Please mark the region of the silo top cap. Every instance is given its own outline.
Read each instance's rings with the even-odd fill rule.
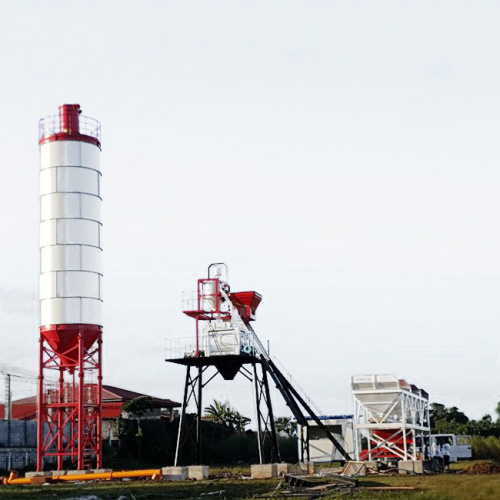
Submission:
[[[92,118],[81,116],[80,104],[64,104],[59,107],[59,116],[50,116],[40,120],[39,140],[41,145],[47,142],[59,141],[63,140],[87,142],[101,147],[100,140],[100,134],[101,126],[99,122]]]

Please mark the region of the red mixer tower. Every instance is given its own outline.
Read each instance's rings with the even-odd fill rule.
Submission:
[[[60,470],[71,463],[80,470],[102,466],[101,413],[102,369],[101,356],[102,334],[102,307],[101,286],[102,274],[100,166],[100,124],[95,120],[81,116],[80,105],[73,104],[60,106],[58,115],[40,120],[40,151],[41,155],[40,192],[41,221],[40,226],[40,365],[38,399],[38,430],[37,469],[43,470],[45,463]]]

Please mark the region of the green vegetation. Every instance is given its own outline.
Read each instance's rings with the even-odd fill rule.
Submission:
[[[481,420],[471,420],[462,412],[456,407],[447,408],[443,405],[438,403],[433,403],[431,406],[430,419],[432,433],[450,434],[478,436],[486,437],[491,436],[500,437],[500,416],[495,420],[488,414],[484,415]],[[500,409],[500,402],[497,406],[497,414]]]
[[[137,452],[139,461],[141,457],[141,447],[143,436],[141,425],[141,419],[148,411],[152,409],[152,404],[153,398],[150,396],[141,396],[124,403],[122,407],[122,411],[129,414],[137,421],[137,432],[135,436],[137,443]],[[120,422],[120,428],[122,431],[123,427]]]
[[[278,433],[284,434],[288,436],[296,436],[297,431],[296,430],[296,425],[292,423],[291,418],[285,417],[279,417],[275,419],[275,426]]]
[[[484,437],[476,436],[472,436],[472,454],[475,459],[480,459],[493,460],[498,463],[500,463],[500,438],[493,436]]]
[[[251,419],[245,417],[233,408],[231,408],[228,402],[222,403],[216,400],[214,400],[213,404],[205,408],[205,414],[204,419],[222,425],[232,428],[236,432],[242,432],[245,430],[245,426],[251,422]]]

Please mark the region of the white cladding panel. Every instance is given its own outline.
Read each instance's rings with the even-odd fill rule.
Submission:
[[[65,271],[61,272],[51,272],[40,274],[40,299],[53,298],[76,297],[83,297],[101,299],[100,294],[100,275],[92,272],[70,271]]]
[[[94,221],[82,219],[53,219],[42,221],[40,225],[40,243],[41,247],[59,244],[63,245],[72,244],[88,245],[98,247],[100,247],[100,224]]]
[[[40,284],[41,316],[41,325],[82,323],[102,326],[102,303],[101,290],[102,268],[102,252],[100,240],[101,222],[100,173],[100,149],[95,145],[78,141],[54,141],[43,144],[40,148],[41,154],[40,188],[41,202],[40,246],[41,266]]]
[[[78,193],[51,193],[41,197],[41,221],[57,218],[82,218],[97,221],[101,221],[101,201],[98,197],[86,194]]]
[[[41,222],[40,227],[40,244],[41,248],[51,245],[55,245],[57,242],[56,232],[57,224],[57,220],[49,220],[47,221]]]
[[[40,174],[40,195],[57,192],[77,192],[91,194],[96,196],[100,196],[100,178],[101,174],[98,171],[87,168],[75,167],[52,167],[54,168],[43,169]]]
[[[82,244],[100,247],[100,224],[96,222],[82,219],[59,219],[57,222],[57,244]]]
[[[41,273],[56,271],[79,271],[90,271],[102,274],[102,251],[100,248],[80,245],[54,245],[41,248]]]
[[[41,157],[41,169],[57,166],[80,166],[99,170],[100,166],[100,149],[96,145],[85,142],[77,141],[54,141],[45,143],[40,147]]]
[[[102,325],[102,301],[94,299],[84,298],[54,298],[50,299],[44,299],[40,301],[41,321],[41,325],[45,326],[53,324],[83,324]]]

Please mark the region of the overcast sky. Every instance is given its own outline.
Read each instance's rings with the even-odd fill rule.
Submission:
[[[388,372],[426,389],[434,402],[458,407],[473,419],[492,412],[499,400],[500,296],[499,170],[500,96],[500,3],[492,1],[144,1],[26,2],[0,3],[0,149],[2,153],[0,212],[2,216],[0,255],[0,362],[37,372],[38,332],[39,118],[56,113],[62,103],[80,103],[84,114],[102,122],[102,150],[105,281],[104,383],[181,401],[184,368],[164,362],[164,339],[194,335],[194,321],[182,314],[182,290],[193,290],[211,262],[227,262],[232,290],[256,290],[264,296],[254,329],[327,415],[352,412],[351,375]],[[229,383],[219,379],[207,386],[204,402],[225,398],[242,413],[253,416],[251,387],[245,380]],[[287,407],[274,392],[275,414],[287,415]]]

